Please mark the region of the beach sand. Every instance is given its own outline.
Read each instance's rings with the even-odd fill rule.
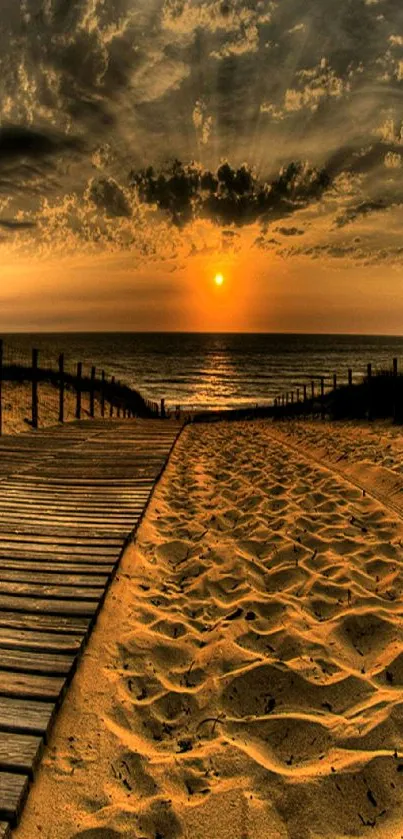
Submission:
[[[23,384],[5,381],[2,385],[2,431],[5,436],[20,433],[25,433],[32,430],[31,422],[32,416],[32,386],[28,383]],[[59,408],[59,391],[51,385],[44,383],[38,383],[38,428],[41,429],[58,424]],[[64,418],[66,422],[75,420],[76,404],[76,394],[66,388],[64,394]],[[83,394],[81,415],[83,419],[89,418],[88,394]],[[100,416],[99,402],[96,402],[96,416]]]
[[[311,839],[365,836],[399,839],[403,834],[403,572],[402,557],[403,521],[395,510],[380,503],[384,478],[400,482],[403,460],[398,431],[385,426],[381,431],[360,426],[258,421],[186,427],[179,440],[133,543],[127,548],[89,644],[59,716],[14,839],[177,839]],[[385,462],[384,435],[390,441],[392,462]]]

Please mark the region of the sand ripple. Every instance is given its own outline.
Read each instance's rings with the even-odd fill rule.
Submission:
[[[400,837],[403,832],[403,569],[400,545],[403,534],[403,521],[393,512],[346,480],[304,457],[303,441],[314,447],[314,431],[293,429],[288,436],[302,448],[291,450],[273,438],[270,422],[188,427],[180,441],[139,532],[136,546],[128,551],[113,590],[122,609],[121,626],[115,616],[116,643],[111,645],[111,665],[102,673],[110,687],[101,722],[111,738],[99,762],[100,801],[96,813],[79,793],[79,828],[68,835],[82,839],[130,836],[134,839],[312,839],[347,836]],[[103,632],[112,618],[106,604]],[[335,431],[331,443],[333,452],[340,443]]]

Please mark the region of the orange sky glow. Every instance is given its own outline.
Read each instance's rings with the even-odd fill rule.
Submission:
[[[403,244],[403,106],[403,10],[388,0],[362,0],[354,6],[341,0],[335,17],[331,0],[322,3],[272,0],[253,2],[203,0],[115,0],[110,4],[87,0],[61,8],[50,0],[39,15],[35,0],[17,4],[2,0],[0,159],[0,331],[154,331],[337,332],[403,334]],[[213,281],[218,272],[226,279],[220,288]]]

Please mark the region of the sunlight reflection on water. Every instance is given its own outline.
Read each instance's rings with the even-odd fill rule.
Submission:
[[[367,362],[371,361],[374,367],[390,366],[393,356],[403,359],[403,341],[402,337],[254,334],[108,333],[95,333],[85,334],[69,334],[13,335],[3,336],[7,346],[19,353],[28,353],[32,346],[38,347],[41,359],[57,358],[59,352],[65,352],[67,363],[82,360],[88,367],[93,364],[142,391],[149,398],[157,400],[164,396],[168,404],[178,404],[190,408],[239,407],[257,403],[261,405],[268,404],[279,391],[294,388],[313,376],[338,374],[341,380],[347,380],[347,367],[352,367],[356,378],[364,374]]]

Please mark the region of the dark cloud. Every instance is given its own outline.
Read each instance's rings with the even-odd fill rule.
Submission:
[[[335,223],[337,227],[342,227],[354,221],[359,217],[366,216],[372,213],[386,210],[389,205],[384,199],[379,199],[377,200],[370,200],[364,201],[357,205],[350,207],[341,215],[336,218]]]
[[[280,227],[276,229],[276,233],[277,232],[284,236],[299,236],[304,235],[305,231],[301,229],[295,228],[297,227],[286,228],[284,227]]]
[[[92,182],[90,187],[89,194],[90,199],[101,209],[105,211],[107,215],[118,217],[129,217],[131,214],[131,209],[128,201],[121,187],[113,179],[100,179]]]
[[[82,144],[78,140],[65,136],[59,136],[54,132],[45,133],[22,125],[7,124],[0,127],[0,162],[11,160],[22,157],[34,158],[41,158],[58,153],[62,150],[81,148]]]
[[[167,213],[175,225],[180,228],[198,218],[208,218],[217,224],[234,224],[240,226],[258,221],[264,222],[272,219],[284,217],[320,198],[331,182],[325,170],[312,169],[302,162],[293,162],[284,167],[276,179],[269,181],[259,181],[250,167],[244,165],[236,169],[227,162],[223,163],[214,172],[195,164],[186,164],[176,161],[169,167],[157,173],[153,167],[130,174],[130,184],[137,190],[140,200]]]
[[[272,237],[267,239],[263,234],[255,238],[254,245],[264,250],[266,249],[271,250],[273,246],[280,246],[280,241]]]
[[[131,200],[126,187],[126,172],[133,166],[132,184],[147,206],[155,205],[181,230],[193,219],[210,218],[216,225],[239,227],[259,220],[263,226],[285,221],[277,233],[290,237],[289,248],[297,246],[291,239],[303,233],[286,221],[297,210],[312,205],[304,241],[315,237],[315,203],[336,179],[350,179],[349,189],[334,191],[329,230],[374,214],[403,202],[399,156],[403,149],[403,49],[403,6],[395,0],[258,0],[109,0],[103,3],[96,0],[0,0],[0,97],[2,104],[2,125],[0,129],[0,191],[3,210],[11,219],[39,217],[44,205],[66,207],[62,225],[88,233],[92,218],[96,237],[111,236],[112,225],[131,216]],[[201,166],[179,165],[163,168],[168,153],[184,161],[199,160]],[[156,225],[150,232],[149,252],[161,252]],[[221,241],[230,248],[231,232],[224,231]],[[219,166],[220,161],[231,155],[231,165]],[[275,244],[263,235],[261,247]],[[304,166],[294,160],[310,160],[310,169]],[[152,160],[156,171],[143,168]],[[265,174],[258,180],[252,167]]]

